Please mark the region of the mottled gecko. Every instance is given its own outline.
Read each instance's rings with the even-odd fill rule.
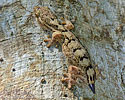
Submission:
[[[74,28],[74,26],[69,20],[65,19],[62,22],[58,21],[56,17],[48,7],[40,7],[36,6],[35,8],[34,6],[34,14],[36,18],[36,19],[43,29],[49,29],[53,32],[52,34],[52,38],[50,38],[43,41],[48,42],[47,48],[56,43],[60,43],[62,46],[62,51],[65,56],[67,59],[69,67],[68,68],[68,73],[67,73],[63,75],[67,78],[63,78],[62,81],[67,83],[68,84],[68,88],[70,88],[77,83],[77,79],[85,80],[87,81],[90,88],[95,95],[95,84],[96,74],[94,69],[91,64],[89,55],[86,49],[80,44],[78,40],[72,32],[69,31]]]

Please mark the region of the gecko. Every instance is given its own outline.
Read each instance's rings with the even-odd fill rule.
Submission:
[[[74,29],[74,24],[73,26],[72,22],[65,18],[61,21],[59,21],[52,11],[47,7],[46,6],[42,7],[36,6],[34,8],[34,14],[37,21],[42,28],[47,30],[51,30],[52,32],[52,38],[45,39],[44,42],[48,42],[47,46],[48,48],[53,45],[58,43],[61,44],[62,48],[62,51],[67,60],[68,66],[68,73],[66,73],[64,74],[64,78],[60,81],[68,83],[67,84],[69,89],[74,85],[77,84],[77,80],[79,79],[86,82],[87,80],[87,83],[93,93],[95,94],[95,88],[96,72],[94,68],[91,63],[89,54],[88,53],[85,47],[81,45],[77,38],[75,36],[70,30]]]

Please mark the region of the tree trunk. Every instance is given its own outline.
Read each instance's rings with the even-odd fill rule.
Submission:
[[[125,89],[125,25],[125,10],[124,6],[125,4],[124,0],[5,0],[1,0],[0,3],[0,100],[57,100],[117,100],[121,100],[125,99],[124,95]],[[72,30],[72,31],[89,53],[93,66],[97,66],[100,71],[100,75],[95,82],[96,94],[93,94],[87,85],[82,88],[76,85],[72,89],[68,89],[66,85],[61,82],[61,78],[63,78],[63,74],[67,71],[67,64],[64,56],[60,48],[53,47],[49,48],[46,47],[46,43],[44,41],[51,32],[45,31],[41,28],[35,19],[33,12],[33,6],[48,6],[54,13],[59,20],[61,17],[65,17],[71,20],[75,19],[74,25],[76,29]]]

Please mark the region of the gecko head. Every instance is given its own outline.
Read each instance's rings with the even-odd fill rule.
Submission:
[[[86,71],[88,83],[90,88],[95,95],[95,72],[92,66],[91,65],[87,67]]]

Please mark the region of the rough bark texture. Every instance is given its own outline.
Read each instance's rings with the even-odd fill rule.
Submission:
[[[125,0],[0,0],[0,100],[56,100],[94,100],[92,99],[101,100],[121,100],[125,99],[124,93],[125,91],[125,25]],[[47,38],[47,35],[52,32],[47,33],[40,28],[33,15],[33,7],[38,5],[41,6],[48,6],[55,14],[59,18],[64,16],[71,20],[75,18],[76,20],[74,23],[75,29],[72,31],[80,41],[87,49],[90,55],[93,65],[98,65],[98,67],[101,71],[102,76],[97,78],[95,85],[96,87],[96,94],[94,95],[91,91],[87,85],[82,88],[76,86],[70,91],[60,80],[63,76],[63,74],[67,69],[65,58],[60,49],[53,47],[52,46],[49,50],[46,46],[46,44],[43,40]]]

